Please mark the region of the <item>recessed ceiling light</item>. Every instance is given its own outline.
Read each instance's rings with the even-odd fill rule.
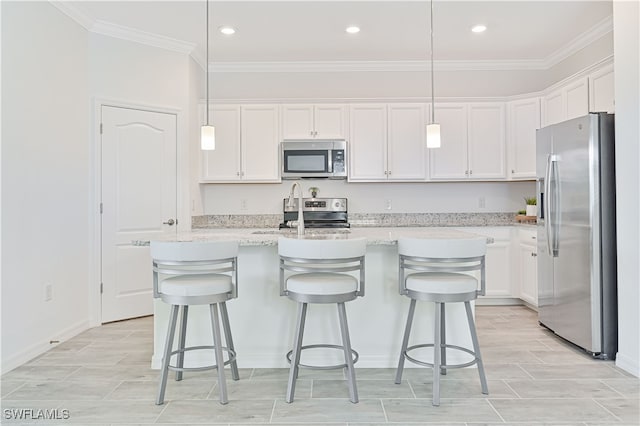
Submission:
[[[224,27],[220,27],[219,30],[222,34],[227,35],[231,35],[235,34],[236,30],[232,27],[226,26],[222,26]]]
[[[360,28],[356,26],[348,26],[345,31],[350,34],[355,34],[359,32],[360,32]]]
[[[484,25],[474,25],[476,26],[472,27],[471,31],[475,33],[481,33],[483,32],[488,28]]]

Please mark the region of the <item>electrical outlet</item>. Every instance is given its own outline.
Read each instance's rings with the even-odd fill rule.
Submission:
[[[248,206],[248,204],[247,199],[241,199],[240,202],[240,210],[247,210]]]
[[[391,199],[387,199],[386,202],[386,210],[392,210],[392,201]]]
[[[478,202],[478,207],[481,208],[485,208],[486,206],[486,202],[485,197],[479,197]]]
[[[44,282],[44,301],[51,301],[53,297],[53,285],[50,283],[46,282],[45,284]]]

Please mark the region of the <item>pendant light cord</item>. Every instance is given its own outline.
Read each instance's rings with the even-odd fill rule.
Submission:
[[[206,3],[206,61],[205,65],[206,81],[206,125],[209,126],[209,68],[208,70],[209,62],[209,0],[207,0]]]
[[[434,90],[434,76],[433,53],[433,45],[434,47],[433,40],[433,0],[431,0],[430,3],[430,46],[430,51],[431,73],[431,101],[432,105],[431,112],[431,123],[435,123]]]

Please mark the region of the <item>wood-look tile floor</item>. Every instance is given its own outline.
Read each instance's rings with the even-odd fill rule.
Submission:
[[[223,406],[218,403],[215,372],[190,373],[180,382],[169,380],[165,405],[154,405],[158,372],[149,368],[153,338],[152,317],[109,324],[89,330],[3,376],[1,380],[2,410],[0,423],[48,425],[62,424],[105,425],[179,424],[183,425],[222,424],[245,425],[263,424],[298,425],[485,425],[511,424],[526,425],[640,425],[640,380],[615,367],[614,362],[596,360],[559,339],[537,324],[537,313],[523,306],[495,307],[480,306],[476,308],[479,337],[485,363],[490,395],[481,395],[476,368],[452,370],[441,380],[441,406],[431,406],[431,378],[429,369],[406,369],[402,385],[394,385],[394,369],[356,369],[360,404],[349,403],[346,382],[341,371],[301,371],[294,404],[284,403],[288,369],[240,369],[241,381],[228,381],[230,404]],[[53,420],[15,420],[21,409],[32,410],[32,417],[40,409],[68,418]]]

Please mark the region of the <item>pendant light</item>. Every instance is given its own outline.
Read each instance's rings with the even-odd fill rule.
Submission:
[[[209,0],[206,0],[206,61],[205,65],[206,83],[206,124],[201,127],[201,150],[215,150],[215,127],[209,124]]]
[[[430,122],[426,127],[427,148],[438,148],[441,146],[440,131],[440,124],[435,122],[435,113],[434,90],[434,76],[433,53],[433,0],[430,0],[430,7],[431,11],[430,16],[430,48],[431,80],[431,118]]]

